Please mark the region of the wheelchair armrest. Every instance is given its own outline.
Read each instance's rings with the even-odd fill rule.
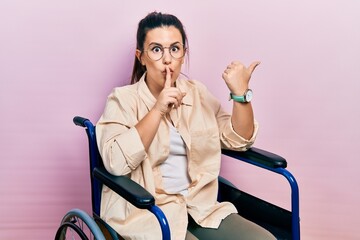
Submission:
[[[162,239],[170,240],[170,230],[168,222],[165,215],[159,207],[155,205],[155,200],[153,196],[146,190],[140,185],[130,179],[126,176],[115,176],[111,174],[104,168],[94,168],[93,172],[93,176],[102,183],[107,186],[126,200],[138,208],[145,209],[149,210],[157,219],[160,225],[161,230],[162,234]]]
[[[241,160],[260,167],[267,168],[286,168],[287,166],[287,161],[282,157],[273,153],[260,149],[253,147],[243,152],[223,149],[222,154],[229,156],[236,159]]]
[[[86,126],[85,123],[87,121],[91,122],[89,120],[89,119],[78,116],[75,116],[73,119],[74,124],[78,126],[84,127]]]
[[[132,204],[138,208],[145,209],[149,209],[155,204],[155,200],[153,196],[146,190],[141,186],[126,176],[115,176],[109,173],[106,169],[102,168],[94,168],[93,172],[93,176],[102,183],[118,194]]]

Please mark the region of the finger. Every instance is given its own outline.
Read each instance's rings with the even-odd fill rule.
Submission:
[[[179,107],[182,103],[182,101],[186,94],[186,92],[180,92],[180,96],[178,100],[179,104]]]
[[[175,108],[175,104],[174,103],[170,103],[168,106],[168,108],[172,108],[170,109]]]
[[[169,99],[169,100],[167,105],[169,109],[170,108],[171,109],[172,107],[173,109],[177,101],[176,98],[173,98]]]
[[[171,86],[171,72],[168,66],[166,66],[166,76],[164,88],[170,88]]]
[[[176,100],[172,102],[172,106],[170,107],[175,108],[177,108],[181,106],[182,102],[182,100],[186,94],[186,92],[180,92],[180,94],[178,94],[172,98],[174,99],[172,100]]]
[[[174,104],[175,106],[178,105],[178,102],[182,102],[181,101],[183,97],[183,94],[178,91],[178,89],[174,88],[168,88],[166,92],[166,103],[169,108],[172,108]]]
[[[181,103],[181,100],[177,98],[174,98],[170,106],[172,108],[178,109],[176,108],[180,107]]]
[[[250,65],[248,68],[248,69],[250,72],[251,75],[255,69],[260,63],[260,61],[256,61],[251,64]]]
[[[180,107],[180,106],[182,102],[182,100],[184,96],[186,93],[181,93],[176,96],[175,97],[175,101],[176,99],[174,106],[176,108]]]

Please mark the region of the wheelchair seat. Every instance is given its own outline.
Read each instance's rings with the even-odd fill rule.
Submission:
[[[166,217],[159,207],[157,207],[154,197],[141,186],[126,176],[113,176],[105,170],[97,145],[95,130],[95,126],[88,119],[76,116],[72,121],[77,125],[85,128],[88,137],[90,165],[91,194],[92,198],[92,212],[91,216],[85,212],[79,209],[73,209],[65,214],[56,233],[55,239],[99,239],[97,240],[108,239],[117,240],[123,238],[116,233],[113,229],[100,218],[100,207],[102,186],[105,185],[135,206],[135,207],[148,210],[155,215],[159,223],[162,233],[162,239],[170,240],[170,230]],[[282,175],[287,179],[291,188],[291,211],[287,210],[261,199],[240,190],[224,178],[219,176],[219,181],[218,202],[228,201],[233,203],[241,216],[263,227],[269,231],[278,239],[292,239],[296,240],[300,239],[299,198],[299,192],[297,182],[291,173],[286,170],[287,164],[285,159],[275,154],[254,147],[245,152],[239,152],[228,150],[223,150],[221,154]]]

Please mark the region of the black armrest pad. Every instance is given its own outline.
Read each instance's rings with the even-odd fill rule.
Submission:
[[[85,127],[85,122],[90,120],[86,119],[88,118],[84,118],[79,116],[75,116],[73,119],[74,124],[78,126]]]
[[[148,209],[155,204],[155,200],[153,196],[146,190],[141,186],[126,176],[115,176],[109,173],[106,169],[102,168],[95,168],[93,171],[93,176],[102,183],[109,187],[111,189],[125,199],[138,208],[144,209]]]
[[[261,167],[263,166],[273,168],[286,168],[287,164],[286,160],[282,157],[273,153],[260,149],[256,148],[253,147],[243,152],[228,150],[223,149],[222,152],[225,155],[229,156],[233,158],[247,162]]]

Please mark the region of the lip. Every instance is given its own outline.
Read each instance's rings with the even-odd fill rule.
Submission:
[[[166,74],[167,73],[166,69],[161,72],[164,74]],[[171,69],[169,69],[171,74],[173,73],[173,70]]]

